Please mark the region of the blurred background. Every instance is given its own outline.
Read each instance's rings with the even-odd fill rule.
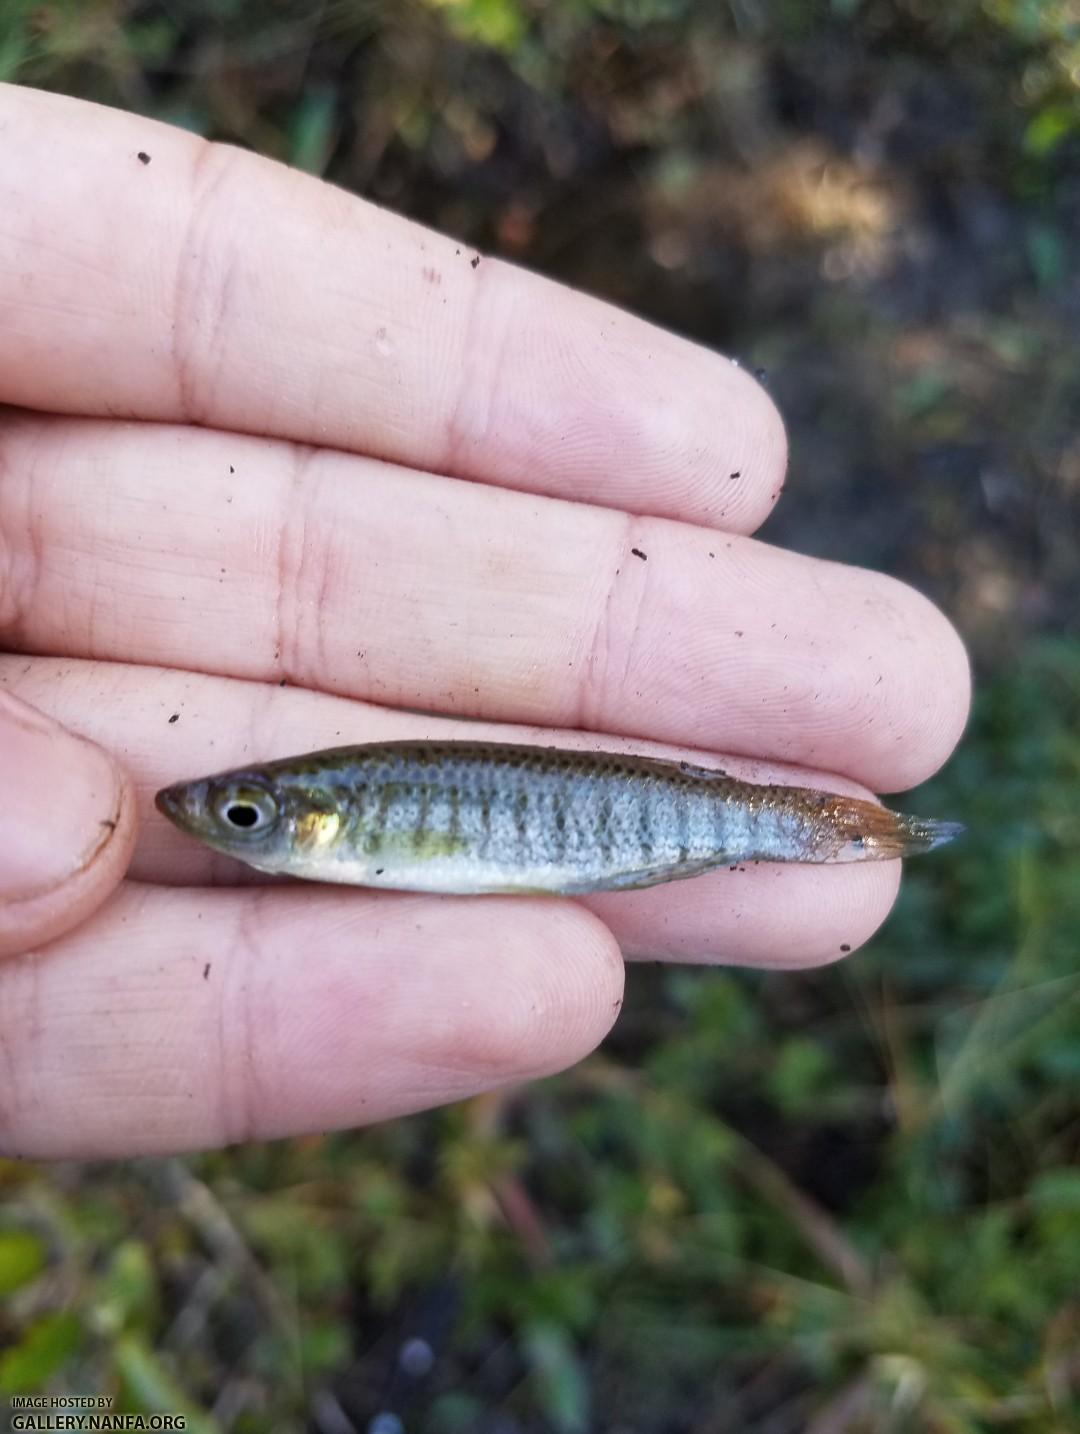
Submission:
[[[1080,103],[1080,2],[1072,0],[179,0],[1,0],[0,78],[109,102],[279,157],[478,245],[610,299],[759,368],[790,425],[791,481],[763,536],[794,548],[893,572],[931,595],[963,630],[978,672],[976,714],[954,762],[909,806],[964,818],[971,834],[943,860],[912,865],[897,912],[868,950],[833,968],[799,975],[635,966],[620,1023],[597,1057],[559,1079],[368,1132],[248,1147],[200,1159],[40,1168],[0,1161],[0,1393],[108,1393],[130,1411],[185,1411],[188,1430],[338,1434],[843,1434],[847,1431],[1061,1432],[1080,1428]]]

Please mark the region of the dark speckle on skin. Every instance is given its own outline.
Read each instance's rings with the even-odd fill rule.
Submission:
[[[211,968],[211,963],[207,962],[204,966],[203,971],[203,979],[204,981],[208,979]]]
[[[842,943],[839,948],[842,953],[847,953],[851,951],[851,945],[847,943]]]
[[[139,151],[137,155],[138,160],[145,166],[151,162],[151,156],[146,151]]]
[[[729,474],[729,480],[738,480],[741,476],[741,470],[737,470]]]
[[[287,681],[286,677],[279,680],[278,686],[283,688],[287,685]]]
[[[470,261],[470,265],[474,270],[477,269],[481,261],[480,255],[475,255]]]
[[[647,554],[643,551],[635,547],[631,549],[632,555],[644,561],[647,561]]]
[[[377,876],[383,875],[385,868],[376,869],[374,874]]]
[[[168,719],[169,724],[175,724],[179,719],[180,713],[173,713]]]

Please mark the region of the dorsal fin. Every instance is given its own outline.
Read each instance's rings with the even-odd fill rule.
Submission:
[[[721,768],[706,768],[680,759],[678,765],[680,770],[687,775],[703,779],[717,779],[732,780],[730,774]]]

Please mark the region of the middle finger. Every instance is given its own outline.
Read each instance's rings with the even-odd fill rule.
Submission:
[[[10,414],[0,424],[0,523],[10,556],[0,627],[19,650],[146,662],[263,680],[280,680],[353,697],[492,720],[587,728],[803,763],[847,774],[881,792],[907,787],[934,771],[954,745],[966,715],[967,662],[957,635],[923,597],[888,577],[779,551],[753,539],[417,473],[361,457],[199,429]]]

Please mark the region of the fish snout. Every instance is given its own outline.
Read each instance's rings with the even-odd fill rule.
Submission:
[[[184,831],[190,831],[200,806],[198,802],[192,803],[192,791],[190,783],[178,783],[157,792],[154,799],[155,807],[175,825]]]

